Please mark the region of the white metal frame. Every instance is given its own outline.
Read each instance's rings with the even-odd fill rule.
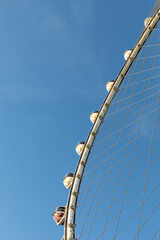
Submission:
[[[130,56],[123,66],[116,78],[114,84],[111,89],[102,105],[96,120],[93,125],[89,134],[86,141],[84,149],[81,156],[80,156],[76,169],[73,181],[72,187],[71,187],[66,208],[66,216],[64,228],[64,240],[75,240],[75,232],[74,230],[76,225],[75,222],[75,214],[76,212],[77,202],[80,186],[83,175],[84,170],[86,165],[89,154],[99,128],[108,110],[110,105],[124,78],[126,74],[130,68],[134,60],[138,54],[147,39],[158,22],[160,18],[160,10],[159,8],[153,17],[153,18],[149,24],[142,32],[137,42],[132,50],[132,52]]]

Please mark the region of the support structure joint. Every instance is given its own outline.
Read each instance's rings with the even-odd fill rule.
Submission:
[[[73,196],[78,197],[78,192],[73,192],[72,194]]]
[[[102,122],[104,118],[104,116],[99,115],[99,118]]]
[[[88,143],[86,146],[90,151],[91,147]]]
[[[85,167],[86,163],[86,162],[81,161],[80,164]]]
[[[106,102],[105,105],[108,109],[109,108],[110,104]]]
[[[113,87],[114,91],[117,92],[118,92],[119,88],[117,87]]]
[[[96,134],[95,132],[91,132],[91,133],[95,138]]]
[[[71,224],[71,223],[66,226],[69,227],[73,229],[75,229],[76,225],[77,224]],[[72,238],[71,237],[71,239],[72,239]]]
[[[70,205],[72,206],[68,207],[74,211],[76,210],[76,207],[74,205]]]
[[[79,179],[81,179],[83,177],[79,174],[78,174],[75,176]]]

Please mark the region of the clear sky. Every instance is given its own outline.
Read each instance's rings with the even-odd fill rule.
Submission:
[[[91,112],[100,108],[102,102],[106,95],[105,83],[114,79],[124,62],[123,53],[126,49],[133,47],[143,27],[143,21],[149,14],[155,2],[151,0],[136,0],[132,1],[124,0],[118,1],[94,0],[0,0],[0,98],[0,211],[0,240],[59,240],[63,235],[63,227],[55,225],[51,215],[57,206],[65,205],[67,201],[68,190],[63,186],[62,179],[66,173],[74,171],[78,158],[74,148],[78,141],[85,140],[91,127],[89,116]]]

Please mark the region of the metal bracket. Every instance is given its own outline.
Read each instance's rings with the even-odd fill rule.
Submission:
[[[104,116],[100,116],[99,114],[99,118],[102,122],[104,118]]]
[[[72,205],[70,207],[68,207],[74,211],[76,210],[76,207]]]
[[[81,179],[83,177],[79,174],[78,174],[75,176],[79,179]]]
[[[91,147],[88,143],[86,146],[90,151]]]
[[[78,197],[78,192],[73,192],[72,194],[73,196]]]
[[[135,61],[137,59],[133,57],[129,58],[133,61]]]
[[[91,132],[91,133],[95,138],[96,134],[95,132]]]
[[[73,229],[75,229],[75,228],[77,224],[71,224],[71,223],[67,225],[69,227]],[[71,238],[69,239],[74,239],[72,238]]]
[[[84,166],[85,168],[86,162],[82,162],[84,161],[80,162],[80,164]]]
[[[113,87],[114,91],[117,92],[118,92],[119,88],[115,87]]]
[[[121,74],[121,75],[122,80],[125,76],[124,74]]]
[[[110,104],[106,102],[105,105],[108,109],[109,108]]]

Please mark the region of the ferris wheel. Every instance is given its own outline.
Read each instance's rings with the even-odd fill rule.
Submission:
[[[90,119],[93,124],[86,140],[78,143],[75,148],[79,158],[75,172],[66,174],[63,180],[65,187],[70,190],[66,206],[57,207],[52,215],[57,225],[64,225],[64,233],[63,240],[100,240],[104,239],[115,240],[160,240],[160,134],[160,30],[160,0],[157,0],[149,16],[144,21],[144,28],[133,48],[126,50],[124,54],[125,62],[115,80],[109,81],[106,85],[107,95],[100,109],[91,113]]]

